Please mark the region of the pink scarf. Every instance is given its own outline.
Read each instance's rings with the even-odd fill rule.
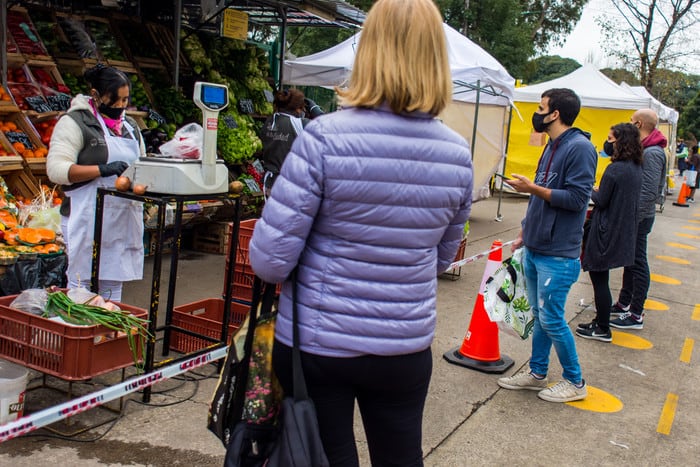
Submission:
[[[123,117],[119,119],[112,119],[105,116],[101,115],[102,118],[108,128],[117,135],[121,137],[122,131],[122,121]],[[90,103],[93,110],[95,116],[97,116],[98,111],[97,110],[94,101],[90,99]]]

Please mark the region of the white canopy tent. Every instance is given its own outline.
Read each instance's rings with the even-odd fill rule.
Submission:
[[[514,80],[500,63],[481,48],[449,26],[444,24],[450,67],[454,85],[453,102],[440,116],[445,123],[468,140],[472,148],[474,168],[474,201],[489,196],[488,183],[505,155],[509,114],[514,88]],[[361,31],[338,45],[317,53],[285,62],[283,75],[285,84],[330,87],[347,85],[352,71],[356,52],[361,36]]]

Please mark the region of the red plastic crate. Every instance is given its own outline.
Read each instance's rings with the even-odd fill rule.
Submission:
[[[23,365],[29,368],[67,380],[85,380],[101,374],[134,365],[134,358],[125,333],[117,333],[103,326],[72,326],[9,307],[17,295],[0,297],[0,357]],[[128,311],[139,318],[146,318],[148,314],[147,310],[115,302],[123,310]],[[137,337],[137,354],[140,360],[144,351]]]
[[[214,298],[202,300],[188,304],[174,307],[172,325],[180,327],[213,338],[220,338],[223,320],[224,306],[225,300]],[[176,331],[173,331],[170,348],[181,353],[187,353],[202,349],[213,344],[210,341]],[[229,344],[235,331],[239,328],[246,318],[251,306],[235,302],[231,302],[228,332],[228,342]]]
[[[237,264],[239,263],[249,265],[249,246],[257,219],[248,219],[240,222],[238,240],[237,244],[236,259]],[[230,236],[227,243],[226,250],[227,256],[230,252],[231,245],[232,243],[233,229],[231,229]]]

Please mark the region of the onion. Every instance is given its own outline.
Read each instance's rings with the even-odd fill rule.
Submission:
[[[232,181],[229,185],[229,191],[233,193],[240,193],[242,192],[244,187],[243,183],[237,180],[236,181]]]
[[[145,185],[139,184],[135,184],[132,189],[134,194],[141,195],[145,194],[147,188]]]
[[[128,177],[124,176],[120,176],[116,179],[115,184],[115,188],[119,191],[124,192],[128,190],[131,186],[131,181]]]

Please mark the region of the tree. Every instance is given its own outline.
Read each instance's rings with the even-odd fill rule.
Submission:
[[[671,68],[678,65],[677,60],[682,57],[693,53],[693,42],[688,35],[689,28],[698,22],[697,11],[693,8],[700,3],[700,0],[611,0],[615,8],[622,16],[626,25],[620,26],[619,18],[608,15],[597,20],[604,30],[607,51],[622,60],[623,65],[630,65],[637,69],[641,83],[651,92],[656,81],[655,76],[657,69],[664,67]],[[635,52],[630,54],[630,49]]]
[[[526,71],[523,75],[524,81],[528,84],[533,84],[548,81],[568,74],[582,66],[576,60],[569,58],[565,58],[558,56],[543,56],[529,61],[526,67]]]

